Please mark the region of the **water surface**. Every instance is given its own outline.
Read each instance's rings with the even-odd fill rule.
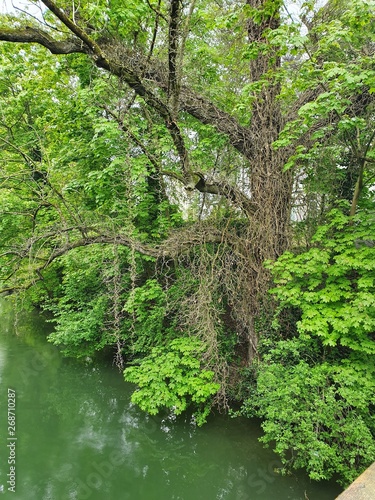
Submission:
[[[214,415],[205,426],[199,429],[189,417],[174,418],[170,416],[150,417],[129,402],[133,386],[124,382],[121,374],[113,366],[102,363],[84,363],[62,357],[57,349],[45,340],[50,328],[37,313],[14,314],[11,303],[0,300],[0,491],[3,485],[3,498],[18,500],[231,500],[333,500],[341,490],[335,483],[313,483],[303,474],[282,477],[276,472],[281,463],[271,450],[265,450],[258,441],[261,432],[259,422],[246,419],[231,419],[222,415]],[[16,440],[10,438],[7,426],[7,405],[8,387],[16,392]],[[16,494],[7,490],[9,449],[6,444],[15,442],[16,464]]]

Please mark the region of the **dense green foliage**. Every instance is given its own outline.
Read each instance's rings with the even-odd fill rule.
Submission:
[[[330,213],[328,223],[320,227],[312,240],[312,247],[305,252],[294,254],[288,251],[274,264],[270,265],[277,287],[271,290],[278,298],[280,317],[287,308],[298,311],[299,319],[296,323],[296,331],[289,334],[289,338],[279,340],[272,336],[263,342],[263,362],[258,366],[257,387],[244,404],[244,413],[263,417],[264,443],[276,442],[276,449],[287,467],[305,467],[314,479],[330,478],[338,472],[344,484],[355,479],[358,470],[371,461],[375,450],[375,419],[373,413],[375,394],[374,322],[375,318],[375,248],[373,236],[374,220],[362,214],[353,220],[336,210]],[[275,321],[274,328],[280,331],[280,326]]]
[[[99,352],[113,357],[127,380],[137,384],[132,401],[151,414],[165,409],[178,414],[191,406],[199,424],[204,422],[213,404],[224,410],[243,402],[241,414],[262,417],[265,443],[273,443],[286,468],[306,468],[313,479],[337,477],[346,484],[375,459],[374,439],[375,221],[374,189],[375,137],[374,1],[327,1],[323,7],[310,0],[298,7],[273,0],[209,0],[101,1],[44,0],[42,10],[0,16],[0,290],[18,297],[18,303],[52,312],[54,330],[48,338],[67,355],[85,358]]]
[[[277,288],[271,290],[277,297],[281,308],[289,306],[301,309],[301,318],[296,327],[303,338],[318,337],[323,346],[344,347],[361,356],[375,355],[375,345],[373,337],[375,327],[375,245],[373,232],[374,226],[374,214],[367,216],[363,213],[352,219],[345,216],[338,209],[329,214],[328,224],[319,227],[311,242],[312,247],[305,252],[295,255],[290,252],[285,252],[276,263],[270,265]]]
[[[198,408],[196,418],[198,425],[203,425],[210,411],[211,406],[208,401],[219,389],[220,385],[211,381],[214,375],[213,371],[201,370],[200,356],[206,348],[199,339],[189,338],[181,338],[172,341],[166,348],[153,347],[150,355],[142,359],[140,365],[127,368],[124,373],[126,380],[137,384],[139,388],[132,396],[132,402],[137,404],[144,410],[151,414],[156,414],[160,409],[165,407],[172,410],[176,415],[180,414],[192,404]]]

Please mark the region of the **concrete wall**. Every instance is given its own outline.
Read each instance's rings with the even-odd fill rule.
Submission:
[[[336,500],[375,500],[375,463],[374,463],[360,475],[345,491],[338,496]]]

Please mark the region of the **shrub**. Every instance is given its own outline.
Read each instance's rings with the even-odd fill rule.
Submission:
[[[142,359],[137,366],[132,366],[125,369],[124,374],[125,380],[137,384],[139,388],[133,393],[131,400],[143,410],[151,414],[156,414],[163,408],[168,408],[176,415],[180,414],[191,405],[195,408],[197,424],[201,425],[205,422],[211,408],[210,400],[220,387],[218,383],[213,382],[213,372],[201,368],[200,357],[205,349],[205,344],[196,338],[188,337],[173,340],[165,347],[154,347],[150,355]]]

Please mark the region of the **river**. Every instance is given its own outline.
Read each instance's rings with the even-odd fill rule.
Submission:
[[[261,433],[259,422],[241,418],[234,419],[218,414],[211,417],[203,428],[197,428],[188,416],[176,418],[166,415],[150,417],[131,404],[130,397],[133,386],[124,382],[122,376],[115,367],[104,362],[82,362],[62,357],[57,349],[45,340],[51,328],[38,313],[14,313],[11,303],[3,299],[0,304],[0,498],[19,500],[288,500],[333,500],[341,490],[334,482],[313,483],[305,474],[282,476],[276,473],[281,464],[271,450],[265,450],[257,440]],[[10,411],[10,427],[7,421],[8,404]],[[14,392],[16,403],[13,409]]]

